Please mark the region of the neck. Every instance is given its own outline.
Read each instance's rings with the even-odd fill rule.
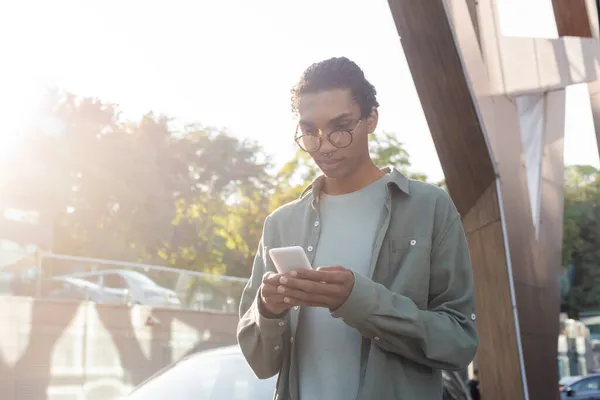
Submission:
[[[385,173],[380,169],[369,159],[369,163],[364,167],[357,169],[354,173],[347,177],[335,179],[325,178],[324,192],[330,195],[339,195],[353,192],[361,189],[381,178]]]

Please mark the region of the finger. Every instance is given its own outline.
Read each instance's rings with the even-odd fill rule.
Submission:
[[[304,280],[308,280],[316,282],[321,282],[343,284],[348,282],[349,278],[348,270],[343,268],[340,270],[331,270],[327,271],[317,270],[296,270],[296,278]]]
[[[313,301],[306,301],[290,298],[287,299],[291,302],[284,304],[288,304],[290,307],[294,307],[298,306],[303,307],[315,307],[330,308],[329,306],[324,304]]]
[[[277,286],[280,278],[282,275],[271,271],[267,271],[263,276],[262,283],[264,284],[268,284],[273,286]]]
[[[279,305],[284,303],[284,295],[278,292],[276,288],[270,285],[266,285],[261,288],[261,297],[263,300],[265,302],[272,305]]]
[[[346,270],[344,267],[340,266],[325,266],[317,268],[317,271],[322,271],[326,272],[331,271],[342,271]]]
[[[283,286],[279,286],[277,289],[277,293],[285,297],[286,298],[292,298],[297,300],[308,301],[311,297],[312,296],[316,296],[315,294],[311,294],[304,291],[298,289],[294,289]]]
[[[280,294],[274,294],[263,298],[263,301],[268,304],[272,306],[280,306],[284,304],[289,305],[287,304],[290,304],[285,301],[285,296],[284,296]]]
[[[339,295],[341,291],[341,288],[339,284],[331,284],[303,279],[294,278],[287,276],[280,278],[280,286],[276,289],[281,293],[282,290],[289,289],[299,290],[308,294],[319,294],[331,296]]]
[[[316,294],[308,293],[304,291],[297,289],[292,289],[281,285],[276,288],[276,292],[283,297],[283,303],[293,306],[299,305],[310,306],[318,306],[323,307],[327,305],[335,303],[335,300],[331,296]]]
[[[265,284],[269,284],[275,286],[279,285],[279,279],[283,276],[289,276],[294,272],[278,273],[271,271],[267,271],[263,276],[263,280],[261,281]]]
[[[330,308],[334,303],[335,305],[335,300],[329,297],[322,295],[307,295],[306,293],[299,291],[293,291],[289,288],[283,299],[284,303],[293,306],[300,306],[323,307]]]
[[[261,294],[265,296],[271,295],[278,294],[277,288],[278,287],[273,285],[267,284],[263,284],[261,287]]]

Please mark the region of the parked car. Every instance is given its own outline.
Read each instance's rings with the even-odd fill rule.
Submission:
[[[219,400],[223,399],[248,400],[261,400],[273,398],[277,377],[262,380],[258,379],[248,365],[238,345],[234,345],[221,348],[195,353],[164,369],[145,381],[130,393],[125,400],[161,400],[166,399],[189,400]],[[444,400],[471,400],[466,387],[457,373],[444,371]]]
[[[563,376],[559,381],[559,391],[562,391],[565,387],[574,382],[580,379],[583,376]]]
[[[67,277],[54,277],[43,282],[43,297],[50,298],[55,298],[92,301],[99,304],[125,304],[127,299],[122,292],[108,288],[104,288],[94,283],[81,278]]]
[[[122,270],[105,270],[72,274],[61,276],[64,277],[72,277],[86,280],[108,290],[121,293],[127,300],[126,302],[131,305],[140,304],[167,307],[181,307],[181,302],[176,293],[172,290],[159,285],[147,276],[139,272],[135,271],[120,269]]]
[[[600,374],[593,374],[586,376],[574,377],[570,380],[566,380],[564,383],[565,384],[560,393],[561,395],[561,400],[567,400],[571,399],[576,400],[584,400],[582,399],[591,400],[600,400]]]

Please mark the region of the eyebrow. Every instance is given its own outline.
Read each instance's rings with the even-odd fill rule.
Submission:
[[[328,125],[333,124],[331,123],[336,123],[345,118],[352,117],[352,113],[343,113],[333,118],[328,121]],[[315,125],[313,122],[301,119],[299,122],[299,125],[311,127],[314,127]]]

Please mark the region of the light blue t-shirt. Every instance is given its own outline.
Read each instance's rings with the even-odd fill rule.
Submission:
[[[360,367],[361,335],[357,330],[346,325],[342,320],[334,319],[327,308],[305,307],[301,311],[296,334],[296,353],[298,357],[298,367],[300,396],[300,400],[354,400],[358,394]],[[359,191],[337,196],[322,195],[320,201],[321,234],[317,245],[313,267],[340,265],[356,273],[370,277],[371,273],[370,268],[373,255],[375,237],[381,220],[386,194],[387,174]]]

